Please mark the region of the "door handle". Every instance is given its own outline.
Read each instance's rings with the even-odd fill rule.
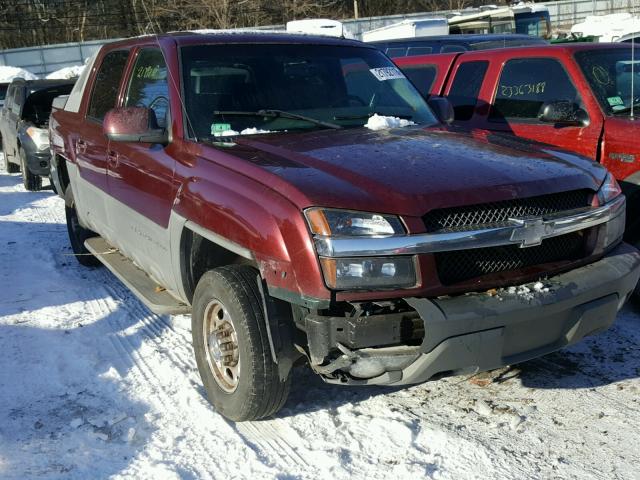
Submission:
[[[113,168],[117,167],[119,160],[119,156],[117,152],[113,151],[108,151],[107,154],[107,163],[109,167]]]
[[[76,154],[83,154],[86,152],[87,146],[86,142],[80,139],[76,141]]]

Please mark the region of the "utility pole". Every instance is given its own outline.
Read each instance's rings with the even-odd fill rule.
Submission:
[[[353,3],[354,14],[354,18],[357,19],[359,18],[358,4],[358,0],[354,0]]]

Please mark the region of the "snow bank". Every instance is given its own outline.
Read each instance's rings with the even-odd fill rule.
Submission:
[[[75,65],[77,66],[66,67],[51,73],[46,76],[47,79],[70,79],[79,77],[83,71],[85,67],[84,65]]]
[[[15,78],[23,78],[26,80],[35,80],[39,78],[30,72],[24,69],[18,67],[6,66],[0,66],[0,82],[5,83],[11,82]]]
[[[375,131],[386,129],[404,127],[414,125],[416,123],[412,121],[391,116],[384,116],[375,114],[369,118],[368,122],[364,125],[365,127]]]

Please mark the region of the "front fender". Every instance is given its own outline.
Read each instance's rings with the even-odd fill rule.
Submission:
[[[187,220],[187,227],[191,223],[212,234],[209,239],[224,246],[228,242],[252,256],[272,296],[305,305],[315,305],[327,302],[331,296],[325,287],[318,260],[302,212],[294,205],[281,195],[261,184],[238,174],[221,170],[219,175],[208,175],[206,180],[201,178],[188,178],[180,188],[174,206],[174,212]]]

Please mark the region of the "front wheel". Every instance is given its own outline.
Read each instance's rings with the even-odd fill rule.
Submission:
[[[244,265],[231,265],[207,271],[199,281],[194,294],[192,317],[192,328],[193,344],[197,365],[209,399],[219,413],[233,421],[257,420],[272,415],[284,405],[290,389],[289,377],[281,381],[276,363],[272,359],[266,324],[262,295],[258,286],[259,274],[254,268]]]
[[[39,175],[35,175],[29,170],[26,158],[26,154],[24,150],[20,147],[19,154],[24,188],[29,191],[40,191],[42,188],[42,179]]]

